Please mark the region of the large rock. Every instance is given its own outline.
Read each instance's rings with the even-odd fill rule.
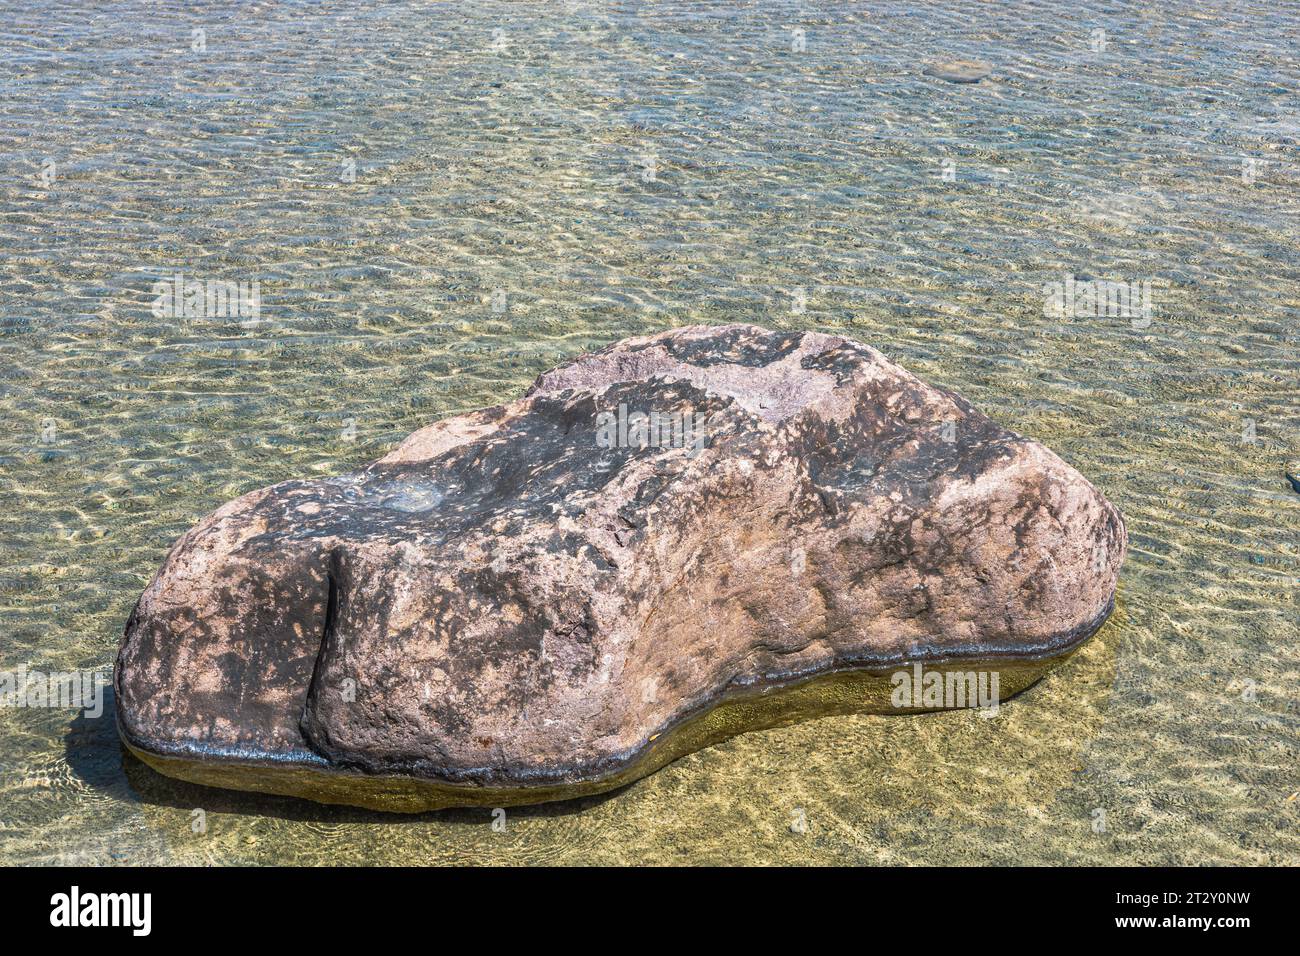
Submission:
[[[128,747],[162,772],[203,783],[396,810],[534,802],[608,790],[647,774],[677,756],[739,732],[826,713],[925,709],[954,703],[900,694],[899,670],[999,675],[1004,699],[1068,655],[1101,625],[1109,611],[1127,540],[1120,515],[1087,480],[1045,447],[998,426],[960,397],[916,379],[874,349],[841,337],[736,326],[682,328],[585,355],[541,376],[524,398],[420,429],[384,458],[344,478],[287,481],[227,503],[182,537],[140,599],[128,623],[116,673],[119,726]],[[656,414],[651,435],[637,413]]]

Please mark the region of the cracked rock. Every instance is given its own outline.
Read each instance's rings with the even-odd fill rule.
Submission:
[[[130,750],[164,773],[200,783],[393,810],[538,802],[598,792],[627,784],[685,753],[741,732],[831,713],[913,711],[935,706],[929,697],[898,701],[898,675],[996,673],[1004,698],[1030,684],[1097,630],[1110,612],[1127,536],[1119,513],[1085,478],[1044,446],[1000,427],[956,394],[924,383],[870,347],[840,336],[733,326],[685,328],[621,342],[544,373],[519,400],[423,427],[384,458],[341,478],[286,481],[225,504],[180,538],[130,616],[116,671],[119,728]]]

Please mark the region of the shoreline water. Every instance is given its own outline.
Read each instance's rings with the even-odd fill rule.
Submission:
[[[1061,5],[880,4],[866,14],[826,4],[535,7],[474,1],[450,17],[426,5],[285,5],[205,18],[185,3],[123,4],[111,18],[40,0],[9,15],[0,150],[10,174],[0,186],[0,491],[0,671],[87,672],[111,666],[129,609],[175,539],[220,502],[283,479],[350,472],[429,421],[511,399],[556,361],[627,336],[700,321],[841,332],[878,347],[920,377],[959,392],[1001,424],[1042,441],[1092,480],[1123,511],[1131,533],[1121,611],[1075,657],[987,720],[970,711],[900,719],[856,714],[745,735],[687,756],[613,796],[509,813],[501,831],[486,809],[441,811],[407,820],[169,782],[121,750],[109,695],[99,720],[58,708],[0,708],[0,862],[13,863],[627,862],[1297,864],[1300,501],[1284,477],[1300,471],[1296,145],[1291,12],[1248,1],[1195,10],[1169,0],[1133,13],[1093,0]],[[153,315],[154,285],[178,274],[202,283],[258,283],[258,317]],[[1064,281],[1150,284],[1150,316],[1049,314],[1047,285]],[[979,60],[992,68],[978,83],[953,84],[922,74],[935,58]],[[191,830],[193,810],[206,810],[206,833]]]

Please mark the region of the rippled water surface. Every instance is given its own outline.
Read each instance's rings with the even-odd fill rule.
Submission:
[[[850,333],[1061,453],[1121,507],[1132,535],[1116,617],[1072,662],[986,720],[968,711],[914,718],[846,717],[745,736],[689,757],[613,796],[510,813],[501,832],[485,810],[396,817],[178,785],[122,755],[112,723],[64,709],[0,709],[0,862],[180,863],[475,862],[1300,863],[1300,501],[1284,474],[1300,472],[1298,226],[1300,15],[1290,2],[514,3],[0,3],[0,669],[109,669],[129,609],[177,536],[227,498],[285,478],[346,473],[429,421],[512,397],[559,358],[632,334],[724,320]],[[258,315],[167,318],[154,310],[155,284],[175,275],[260,284]],[[1058,316],[1044,306],[1046,284],[1069,277],[1151,283],[1151,315]],[[957,85],[921,73],[938,59],[979,59],[992,70],[979,84]]]

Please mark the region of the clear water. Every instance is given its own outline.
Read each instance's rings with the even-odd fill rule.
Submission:
[[[0,10],[0,668],[109,668],[130,607],[176,537],[225,499],[284,478],[340,474],[381,454],[425,422],[513,397],[559,358],[624,336],[702,321],[847,331],[1063,454],[1122,508],[1133,539],[1117,616],[1073,662],[987,720],[972,713],[829,719],[733,739],[607,798],[508,813],[503,831],[484,810],[401,818],[182,786],[122,756],[112,724],[63,709],[0,709],[0,862],[361,863],[503,862],[1300,863],[1300,499],[1283,477],[1300,469],[1298,279],[1300,12],[1277,2],[548,3],[70,3],[29,0]],[[258,319],[155,316],[154,282],[175,274],[261,285]],[[1067,277],[1152,283],[1151,319],[1046,314],[1044,285]],[[927,61],[981,59],[992,74],[973,86],[922,76]]]

